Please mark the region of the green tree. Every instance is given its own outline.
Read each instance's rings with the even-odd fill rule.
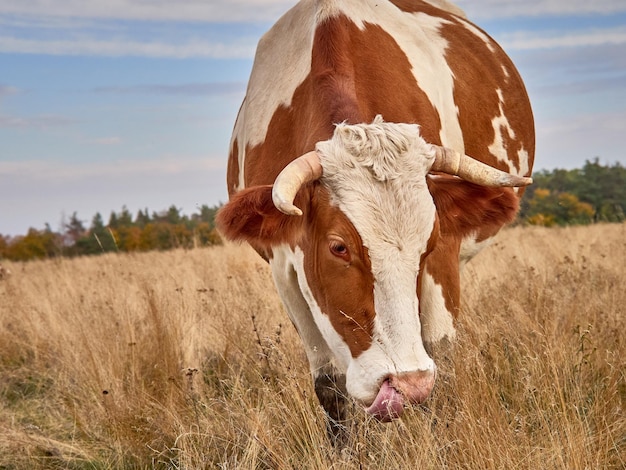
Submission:
[[[112,211],[109,218],[108,227],[112,229],[115,229],[119,227],[118,217],[116,213],[113,211]]]
[[[216,206],[210,207],[205,204],[200,207],[199,214],[195,214],[192,216],[192,220],[195,220],[209,224],[210,228],[215,226],[214,221],[216,214],[220,207],[221,206]]]
[[[117,219],[117,227],[130,227],[133,225],[132,216],[130,212],[126,206],[125,205],[122,207],[122,211],[118,214]]]
[[[69,247],[73,247],[79,239],[83,238],[87,232],[82,221],[77,217],[77,212],[73,212],[73,213],[68,222],[64,223],[64,245]]]
[[[145,212],[140,209],[137,214],[136,218],[135,219],[135,225],[141,228],[144,228],[151,221],[149,215],[148,209],[145,210]]]
[[[624,212],[626,208],[626,169],[619,162],[612,166],[604,166],[600,164],[597,158],[593,161],[586,161],[582,171],[582,176],[577,194],[581,200],[592,204],[596,213],[596,220],[612,222],[619,222],[624,220]]]
[[[165,216],[165,221],[170,224],[173,225],[177,225],[181,223],[182,221],[182,217],[180,213],[180,209],[178,208],[174,205],[170,206]]]
[[[90,255],[113,251],[117,250],[111,231],[104,224],[101,214],[99,212],[94,215],[88,232],[80,239],[76,242],[76,253],[82,255]]]

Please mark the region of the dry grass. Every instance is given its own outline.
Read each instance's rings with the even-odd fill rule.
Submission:
[[[0,281],[0,469],[211,468],[262,468],[591,469],[626,468],[626,224],[559,229],[519,228],[504,231],[496,244],[477,257],[464,272],[464,309],[452,374],[440,382],[427,407],[409,411],[401,421],[385,425],[368,420],[356,408],[351,443],[339,454],[329,446],[301,347],[275,293],[267,266],[251,250],[231,246],[197,250],[7,264],[13,275]]]

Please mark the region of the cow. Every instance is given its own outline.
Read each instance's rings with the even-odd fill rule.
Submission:
[[[274,281],[285,308],[304,345],[317,396],[332,424],[345,420],[348,399],[382,422],[400,417],[406,406],[423,403],[433,391],[437,370],[432,351],[445,342],[453,342],[460,305],[460,273],[464,265],[486,245],[502,227],[515,218],[525,186],[530,184],[535,142],[533,116],[527,93],[518,71],[497,43],[466,17],[462,10],[443,0],[302,0],[289,10],[259,41],[246,93],[234,126],[227,169],[229,200],[218,213],[217,224],[225,239],[248,242],[270,265]]]

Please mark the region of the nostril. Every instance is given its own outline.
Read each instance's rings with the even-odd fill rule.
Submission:
[[[436,374],[435,370],[417,370],[419,371],[403,372],[389,377],[389,382],[392,387],[401,393],[408,402],[415,404],[421,404],[428,398],[434,386]]]

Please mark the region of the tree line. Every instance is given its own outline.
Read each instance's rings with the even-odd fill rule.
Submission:
[[[94,215],[88,228],[75,212],[62,226],[62,230],[55,232],[48,225],[42,230],[31,228],[26,235],[14,237],[0,236],[0,259],[20,261],[61,256],[91,255],[115,251],[120,252],[163,250],[180,247],[187,248],[219,244],[221,239],[215,228],[214,219],[219,206],[202,205],[198,212],[189,216],[181,214],[181,210],[172,205],[167,211],[151,214],[147,210],[139,210],[134,217],[125,206],[120,212],[112,212],[106,225],[100,213]],[[603,165],[596,159],[586,162],[583,168],[570,170],[559,169],[538,171],[533,174],[534,184],[527,188],[521,204],[517,223],[546,226],[584,224],[596,222],[624,222],[626,209],[626,168],[619,163],[612,165]]]
[[[109,252],[125,252],[159,250],[165,250],[175,248],[188,248],[218,244],[222,242],[215,228],[214,219],[219,206],[202,205],[198,212],[189,216],[182,214],[179,208],[172,206],[166,211],[150,214],[148,210],[139,210],[134,217],[125,206],[120,212],[112,212],[106,225],[101,214],[96,212],[87,228],[75,211],[62,225],[62,230],[55,232],[47,223],[43,230],[30,228],[26,235],[13,237],[0,235],[0,259],[19,261],[66,256],[94,255]]]
[[[626,168],[618,162],[612,165],[602,165],[597,158],[592,161],[587,160],[582,168],[570,170],[560,169],[539,171],[533,174],[533,184],[527,188],[522,201],[519,217],[519,222],[545,226],[587,224],[595,222],[621,222],[625,221],[626,203]]]

